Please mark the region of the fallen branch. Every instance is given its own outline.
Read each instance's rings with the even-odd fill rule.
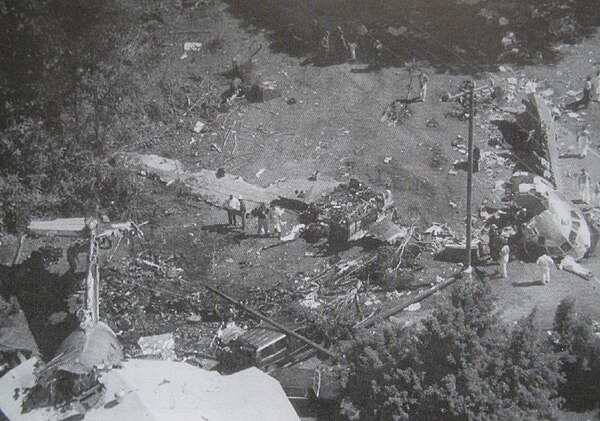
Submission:
[[[271,113],[273,115],[277,116],[280,114],[275,112],[258,106],[254,104],[247,104],[250,106],[260,110],[263,111]]]
[[[411,305],[421,301],[438,291],[443,289],[451,285],[461,278],[461,273],[453,277],[448,279],[413,297],[404,303],[394,306],[373,318],[368,318],[354,325],[354,328],[360,327],[365,328],[371,327],[377,323],[398,313]]]
[[[235,127],[236,123],[237,125],[237,120],[234,120],[233,124],[232,125],[228,127],[224,140],[223,145],[223,147],[224,149],[227,143],[228,138],[232,130],[232,127]]]
[[[394,270],[396,272],[399,270],[402,262],[402,258],[406,247],[411,239],[413,234],[416,229],[416,225],[414,223],[410,228],[404,240],[398,248],[396,253],[399,253],[399,260]]]

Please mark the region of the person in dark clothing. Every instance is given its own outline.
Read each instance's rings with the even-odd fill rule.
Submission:
[[[588,109],[589,105],[592,98],[592,91],[593,87],[592,83],[591,76],[587,76],[584,85],[583,89],[582,98],[574,102],[565,105],[565,109],[575,111],[582,109]]]
[[[320,61],[322,65],[325,65],[329,63],[330,59],[330,35],[329,31],[325,31],[325,33],[321,41],[320,50]]]
[[[320,35],[322,31],[321,27],[317,19],[312,20],[312,47],[315,53],[319,51],[320,45]]]
[[[344,32],[341,26],[337,26],[337,29],[335,33],[335,37],[334,52],[336,61],[345,61],[347,57],[348,51],[348,44],[347,44]]]
[[[380,69],[382,65],[383,51],[383,46],[382,42],[378,39],[376,39],[373,45],[374,55],[374,60],[373,67],[376,69]]]
[[[268,236],[269,232],[267,215],[269,211],[264,202],[259,205],[259,207],[254,210],[253,213],[257,218],[258,224],[257,232],[260,237],[263,232],[264,236]]]
[[[588,107],[591,100],[592,94],[592,85],[591,76],[587,76],[585,83],[584,82],[583,95],[581,101],[583,108],[587,108]]]
[[[479,147],[475,146],[473,150],[473,172],[475,173],[479,172],[480,167],[481,151]]]

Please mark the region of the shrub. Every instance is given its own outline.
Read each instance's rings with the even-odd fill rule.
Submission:
[[[556,311],[554,327],[557,337],[557,344],[562,352],[563,372],[566,380],[560,389],[561,396],[565,398],[566,407],[573,410],[588,410],[599,407],[600,401],[600,339],[594,334],[592,320],[585,315],[578,314],[575,309],[575,299],[569,298],[561,301]]]
[[[409,329],[388,326],[375,333],[365,332],[347,348],[348,374],[342,411],[351,420],[394,420],[425,419],[429,420],[556,419],[559,402],[556,391],[561,379],[558,359],[549,347],[546,339],[539,336],[533,322],[535,313],[520,321],[511,332],[494,312],[493,296],[485,284],[473,284],[454,288],[446,302],[425,322]]]

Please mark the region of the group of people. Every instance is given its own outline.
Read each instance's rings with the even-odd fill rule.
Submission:
[[[551,268],[555,266],[555,262],[551,257],[546,254],[542,254],[536,261],[536,264],[540,267],[541,271],[541,283],[546,286],[550,281],[550,274]],[[500,276],[504,279],[508,277],[507,268],[508,262],[510,261],[511,253],[510,247],[508,244],[504,244],[500,249],[498,259],[498,263],[500,266]]]
[[[600,205],[600,180],[595,186],[585,168],[582,168],[577,178],[579,193],[581,202],[587,205],[593,202]],[[577,140],[578,156],[581,160],[587,156],[589,147],[591,142],[589,132],[584,124],[581,129],[577,134]]]
[[[498,264],[499,268],[496,272],[497,276],[504,279],[508,278],[507,266],[513,254],[513,250],[509,244],[508,238],[495,224],[491,224],[483,233],[488,233],[480,238],[487,242],[489,246],[488,251],[493,260]],[[541,268],[541,283],[545,285],[549,283],[550,279],[550,272],[552,267],[555,266],[554,260],[545,253],[536,260],[536,264]],[[523,208],[516,213],[523,211]],[[526,215],[520,215],[523,217]]]
[[[240,194],[237,198],[231,195],[223,204],[223,208],[226,210],[228,218],[228,225],[237,227],[237,217],[240,216],[241,220],[241,227],[244,232],[246,230],[247,216],[251,215],[257,218],[257,232],[258,236],[269,236],[271,232],[268,226],[272,226],[272,231],[277,237],[281,237],[282,229],[282,218],[284,211],[279,207],[272,203],[268,208],[265,202],[261,203],[248,214],[244,199]]]
[[[366,27],[362,25],[358,28],[351,37],[347,36],[343,28],[339,25],[333,30],[322,30],[318,20],[313,20],[313,48],[317,53],[315,59],[316,64],[325,65],[346,62],[346,61],[355,62],[357,59],[357,53],[360,51],[364,58],[369,60],[372,67],[378,68],[381,66],[384,52],[384,46],[380,38],[372,37]]]
[[[329,30],[325,30],[318,44],[315,43],[314,48],[318,50],[319,64],[330,64],[348,61],[355,61],[357,57],[356,55],[358,44],[355,40],[347,40],[345,33],[341,26],[337,26],[332,35]],[[318,22],[314,20],[313,24],[316,30],[315,34],[321,33],[318,28]]]

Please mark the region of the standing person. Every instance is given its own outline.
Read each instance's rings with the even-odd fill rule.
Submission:
[[[289,23],[283,35],[283,47],[293,54],[295,53],[296,41],[298,37],[296,35],[295,25],[293,23]]]
[[[587,108],[592,98],[592,85],[591,76],[587,76],[585,82],[584,81],[583,95],[581,101],[580,99],[580,104],[584,107],[582,108]]]
[[[383,196],[383,211],[385,212],[389,209],[394,207],[394,201],[393,196],[391,190],[387,189],[386,189]]]
[[[325,31],[325,33],[321,41],[320,47],[321,49],[321,64],[323,65],[328,64],[329,60],[330,50],[330,35],[329,31]]]
[[[258,231],[258,236],[261,236],[261,233],[264,233],[264,236],[268,236],[269,232],[267,219],[268,209],[263,201],[253,212],[257,218],[258,226],[257,233]]]
[[[370,53],[371,49],[370,48],[370,42],[368,36],[369,32],[365,25],[361,24],[356,29],[358,49],[367,57]],[[366,58],[370,61],[370,56]]]
[[[346,41],[344,32],[341,26],[337,26],[335,37],[334,51],[335,57],[336,55],[336,60],[345,61],[347,54],[348,50],[348,46]]]
[[[499,252],[502,245],[502,240],[498,233],[498,228],[495,224],[491,224],[488,231],[489,238],[490,252],[490,256],[495,260],[499,260]]]
[[[313,19],[312,24],[312,35],[311,33],[312,45],[313,51],[318,54],[319,49],[320,45],[320,35],[322,32],[319,22],[317,19]]]
[[[420,77],[419,77],[420,97],[419,97],[421,101],[425,101],[427,92],[428,78],[428,77],[425,73],[421,73]]]
[[[239,213],[240,208],[240,204],[239,200],[232,195],[230,195],[229,203],[228,204],[228,208],[230,209],[232,217],[232,221],[231,225],[236,226],[237,226],[237,221],[236,217]]]
[[[587,156],[588,149],[590,142],[589,133],[585,125],[583,125],[581,130],[577,135],[577,139],[579,158],[583,158]]]
[[[246,211],[247,211],[246,207],[245,202],[242,195],[239,195],[238,199],[239,201],[239,212],[241,219],[241,226],[243,231],[245,231],[246,227]]]
[[[281,237],[282,230],[281,223],[281,218],[283,214],[283,210],[277,206],[276,206],[272,203],[270,207],[269,214],[270,218],[273,229],[278,237],[278,238]]]
[[[81,242],[77,241],[74,244],[67,248],[66,256],[69,267],[70,272],[74,273],[77,271],[79,260],[79,254],[85,250],[84,246]]]
[[[481,152],[480,148],[476,145],[473,149],[473,173],[475,173],[479,172],[480,168]]]
[[[348,43],[348,47],[350,54],[350,61],[355,62],[356,60],[356,55],[357,43],[356,41],[352,41]]]
[[[381,41],[378,39],[376,39],[373,45],[374,55],[374,68],[376,69],[380,69],[382,64],[383,49],[383,45]]]
[[[594,193],[594,197],[596,206],[600,206],[600,181],[598,181],[595,186]]]
[[[537,259],[536,264],[542,268],[542,283],[545,285],[549,283],[550,277],[550,269],[553,265],[554,267],[554,262],[552,258],[549,256],[545,254],[544,254]]]
[[[578,177],[578,183],[581,200],[584,204],[589,204],[591,197],[591,179],[584,168],[582,168],[580,173]]]
[[[230,225],[234,225],[234,217],[230,204],[233,198],[233,195],[230,195],[230,197],[224,201],[223,205],[222,205],[225,210],[226,210],[228,218],[228,224]]]
[[[595,79],[595,100],[596,102],[600,102],[600,70],[599,70]]]
[[[502,278],[507,278],[507,265],[509,261],[510,257],[510,249],[508,245],[506,243],[500,250],[499,263],[501,267],[501,272]]]

